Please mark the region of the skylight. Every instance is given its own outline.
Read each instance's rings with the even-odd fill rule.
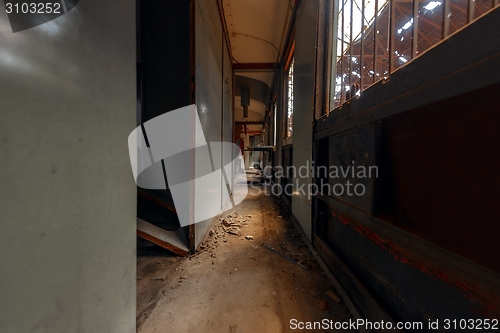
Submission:
[[[429,11],[431,11],[441,5],[441,2],[439,1],[432,1],[430,2],[425,6],[423,8]]]

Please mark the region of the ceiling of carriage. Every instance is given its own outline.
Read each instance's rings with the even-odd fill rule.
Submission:
[[[220,0],[220,2],[230,41],[233,64],[238,64],[243,67],[247,64],[275,63],[280,61],[280,57],[283,52],[285,40],[296,0]],[[235,86],[235,121],[256,123],[264,120],[266,106],[261,98],[256,99],[252,86],[248,118],[243,118],[243,110],[238,92],[240,88]],[[275,74],[272,72],[242,71],[234,73],[235,75],[259,81],[267,85],[269,92]],[[238,82],[248,82],[243,79]],[[256,124],[251,127],[255,128]]]

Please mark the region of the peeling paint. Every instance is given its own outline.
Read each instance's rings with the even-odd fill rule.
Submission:
[[[406,249],[399,245],[395,244],[384,238],[375,232],[356,221],[348,217],[336,213],[332,211],[331,215],[339,219],[342,224],[350,227],[359,234],[375,243],[383,250],[389,253],[398,261],[404,264],[412,266],[420,271],[436,278],[460,290],[464,298],[481,306],[481,312],[477,314],[482,317],[493,318],[498,318],[500,306],[499,301],[494,295],[484,291],[478,286],[471,286],[458,277],[446,272],[441,269],[428,264],[412,256]]]

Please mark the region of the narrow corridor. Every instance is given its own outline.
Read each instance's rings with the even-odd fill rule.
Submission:
[[[0,13],[0,97],[2,102],[0,128],[0,209],[1,215],[0,252],[3,258],[0,274],[0,333],[215,333],[346,332],[346,328],[362,333],[463,332],[500,329],[500,99],[500,0],[246,0],[6,1]]]
[[[249,187],[248,197],[235,209],[226,212],[218,218],[204,240],[199,252],[187,258],[166,257],[164,253],[144,253],[147,247],[152,248],[147,242],[139,242],[138,267],[138,333],[170,332],[196,332],[203,326],[203,332],[291,332],[290,320],[295,319],[300,322],[319,321],[326,319],[337,321],[349,320],[350,315],[340,299],[335,300],[337,293],[302,239],[301,235],[278,200],[265,194],[262,187]],[[276,253],[277,252],[293,260],[295,264]]]

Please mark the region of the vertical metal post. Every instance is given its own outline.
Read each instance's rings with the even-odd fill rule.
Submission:
[[[442,0],[443,2],[443,20],[442,35],[442,39],[446,39],[449,35],[450,21],[450,5],[449,0]]]
[[[364,42],[365,34],[365,28],[364,30],[365,24],[365,0],[362,0],[361,11],[362,11],[361,28],[361,39],[360,60],[360,91],[363,91],[364,87],[363,85],[364,77],[364,72],[363,74],[364,66],[364,57],[365,49],[364,51],[365,46]]]
[[[376,80],[377,66],[377,41],[378,15],[378,0],[375,0],[375,13],[374,22],[373,35],[374,33],[373,41],[374,45],[373,50],[373,82],[374,84]]]
[[[353,14],[354,0],[350,0],[350,34],[349,55],[349,88],[353,83],[353,59],[352,61],[353,55]],[[351,98],[354,96],[350,96]]]
[[[341,40],[341,58],[340,56],[341,62],[341,80],[340,101],[340,105],[342,105],[344,101],[344,77],[345,67],[344,48],[344,44],[345,32],[344,28],[345,20],[345,10],[344,12],[345,6],[345,2],[348,0],[339,0],[342,1],[342,22],[341,35],[342,33]]]
[[[472,22],[474,18],[475,10],[475,1],[473,0],[468,0],[468,23]]]
[[[333,8],[329,11],[331,16],[329,22],[331,22],[330,26],[332,46],[330,50],[329,64],[331,64],[330,74],[331,72],[330,86],[329,111],[335,108],[335,93],[337,74],[338,68],[337,59],[339,39],[338,33],[339,21],[339,9],[340,1],[334,0],[332,6]]]
[[[320,116],[317,109],[316,111],[316,118],[319,118],[323,115],[327,114],[331,109],[330,105],[331,85],[331,81],[336,76],[332,75],[333,60],[332,51],[335,47],[333,43],[330,45],[329,40],[336,41],[332,36],[332,13],[329,6],[332,2],[325,1],[323,5],[322,5],[325,10],[324,23],[325,35],[322,39],[325,50],[323,53],[324,55],[323,64],[324,71],[323,75],[325,78],[324,82],[325,88],[324,102],[323,104],[324,110]],[[320,9],[318,12],[322,11]]]
[[[413,16],[412,45],[412,53],[411,58],[413,59],[417,56],[418,52],[418,16],[419,0],[413,0]]]
[[[389,0],[389,29],[388,40],[389,48],[388,46],[389,58],[389,63],[388,76],[390,76],[392,72],[393,66],[394,41],[393,40],[394,21],[395,11],[395,7],[396,5],[394,0]]]

